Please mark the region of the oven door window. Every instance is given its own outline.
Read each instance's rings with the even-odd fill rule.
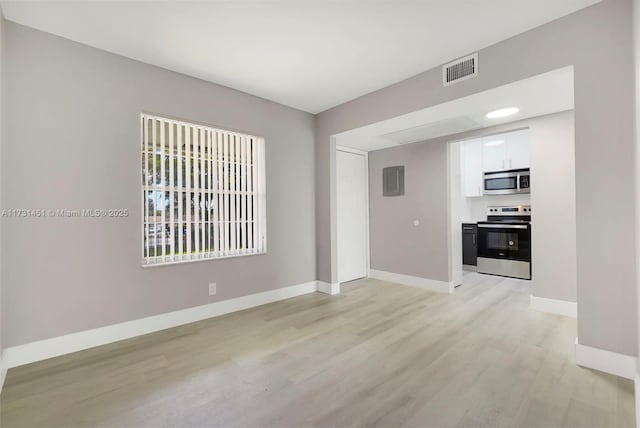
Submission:
[[[488,250],[509,251],[518,251],[518,247],[519,237],[518,233],[511,232],[493,231],[487,231],[486,243]]]
[[[485,190],[489,191],[494,190],[517,190],[517,177],[505,177],[501,178],[493,178],[485,179]]]
[[[478,227],[478,257],[526,261],[530,261],[531,255],[530,230],[526,229],[496,228],[486,228]]]

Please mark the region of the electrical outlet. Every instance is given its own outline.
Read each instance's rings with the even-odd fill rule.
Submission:
[[[217,288],[216,283],[209,283],[209,295],[215,295],[217,291]]]

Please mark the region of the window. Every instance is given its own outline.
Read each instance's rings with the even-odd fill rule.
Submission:
[[[141,118],[142,194],[143,265],[148,266],[265,253],[266,251],[265,143],[263,138],[170,119],[143,114]]]

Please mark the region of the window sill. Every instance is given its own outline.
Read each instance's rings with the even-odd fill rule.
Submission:
[[[262,251],[264,252],[230,255],[221,257],[209,258],[194,259],[188,260],[170,261],[151,264],[143,264],[140,266],[144,269],[150,268],[171,266],[201,262],[212,262],[220,260],[225,260],[235,258],[254,256],[266,255],[268,251]]]

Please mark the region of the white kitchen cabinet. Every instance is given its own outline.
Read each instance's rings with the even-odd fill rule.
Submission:
[[[461,142],[461,156],[462,186],[462,192],[464,197],[477,197],[483,195],[483,168],[482,163],[483,159],[482,152],[482,139],[478,138]]]
[[[486,172],[500,171],[505,170],[505,160],[507,156],[507,143],[505,134],[498,134],[491,136],[482,138],[482,147],[483,171]]]
[[[523,130],[515,131],[508,134],[507,155],[505,162],[509,162],[509,169],[521,169],[530,168],[530,153],[529,132],[528,128]]]
[[[526,129],[506,133],[493,135],[482,138],[483,158],[483,172],[489,172],[518,169],[530,168],[529,141],[529,131]]]

